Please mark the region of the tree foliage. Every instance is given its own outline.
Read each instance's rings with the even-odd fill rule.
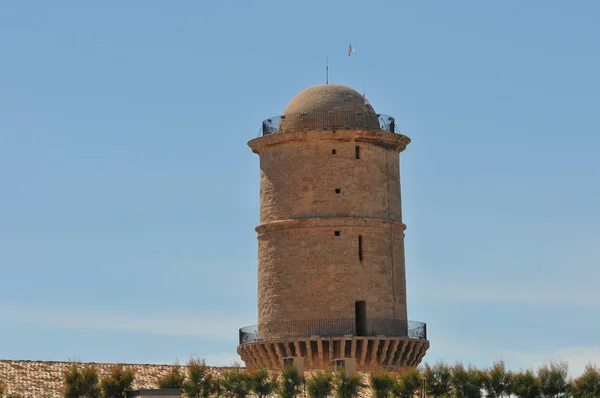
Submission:
[[[335,394],[335,398],[355,398],[359,395],[361,388],[365,387],[362,383],[361,377],[357,374],[347,375],[345,370],[342,366],[338,371],[336,375],[334,384],[336,389]]]
[[[395,382],[394,378],[386,371],[379,371],[371,373],[369,380],[371,389],[372,389],[375,398],[389,398],[394,388]]]
[[[593,365],[587,363],[583,374],[579,377],[573,380],[571,390],[574,398],[593,398],[600,397],[600,369]]]
[[[70,367],[63,373],[64,388],[65,386],[63,397],[66,398],[99,398],[101,394],[99,383],[98,371],[94,365],[87,365],[80,369],[80,365],[77,363],[72,363]]]
[[[567,362],[553,362],[548,365],[544,365],[538,369],[538,378],[540,386],[540,391],[543,398],[560,398],[567,397],[569,393],[568,366]]]
[[[472,366],[466,368],[460,363],[456,363],[450,370],[451,373],[450,378],[450,386],[453,392],[455,398],[482,398],[482,390],[485,377],[485,373]]]
[[[251,380],[247,372],[238,367],[234,367],[224,372],[220,383],[225,396],[231,398],[246,398],[251,390]]]
[[[540,398],[541,396],[540,382],[535,375],[531,370],[526,370],[514,374],[512,378],[512,394],[518,398]]]
[[[187,364],[187,369],[188,375],[187,379],[183,384],[183,390],[186,397],[191,398],[208,398],[217,392],[218,388],[217,382],[213,376],[209,371],[204,360],[202,360],[191,358]]]
[[[431,396],[436,398],[447,397],[450,395],[450,388],[451,372],[449,366],[442,361],[439,361],[432,366],[426,364],[423,374],[426,384],[426,393]]]
[[[303,378],[299,373],[295,366],[286,366],[283,370],[281,380],[278,386],[277,393],[280,398],[294,398],[301,392],[301,388],[303,383]]]
[[[421,389],[422,385],[422,376],[421,372],[417,369],[410,369],[400,373],[397,377],[394,383],[392,390],[392,395],[396,398],[413,398],[414,394]]]
[[[135,377],[135,369],[126,369],[121,365],[114,365],[110,370],[109,374],[101,380],[102,398],[126,398],[126,391],[132,388]]]
[[[163,389],[171,389],[175,388],[182,389],[185,380],[185,376],[182,372],[181,368],[177,362],[168,370],[170,371],[158,379],[157,384],[158,388]]]
[[[304,378],[295,367],[285,367],[279,377],[263,368],[248,370],[238,366],[224,371],[219,380],[202,360],[191,358],[185,367],[174,366],[156,382],[159,388],[180,388],[187,398],[213,398],[222,394],[224,398],[245,398],[251,395],[257,398],[269,398],[275,393],[281,398],[298,398],[302,396],[309,398],[355,398],[359,396],[362,388],[370,388],[373,398],[420,398],[423,387],[428,398],[600,398],[600,370],[596,365],[588,364],[582,374],[573,380],[569,379],[567,362],[553,362],[533,370],[509,371],[503,361],[495,362],[490,368],[480,369],[458,363],[450,366],[439,360],[433,365],[426,364],[422,367],[402,370],[396,373],[380,370],[369,373],[368,385],[363,385],[360,374],[347,375],[343,369],[333,372],[311,372],[303,391]],[[125,392],[133,387],[136,372],[127,366],[113,365],[106,376],[99,380],[99,372],[95,365],[72,362],[63,374],[64,387],[61,394],[65,398],[125,398]],[[19,398],[12,385],[7,386],[0,379],[0,398]],[[7,395],[9,387],[13,393]]]
[[[483,380],[483,386],[487,393],[486,398],[502,398],[505,396],[509,396],[511,392],[512,373],[506,370],[505,362],[501,361],[498,361],[490,368],[485,372],[485,376]]]
[[[306,382],[306,391],[309,398],[327,398],[332,394],[334,386],[333,381],[333,374],[329,372],[320,372],[315,374],[310,378]]]
[[[270,376],[267,370],[262,368],[250,372],[249,376],[250,390],[259,398],[264,398],[274,393],[277,387],[277,380],[270,377]]]

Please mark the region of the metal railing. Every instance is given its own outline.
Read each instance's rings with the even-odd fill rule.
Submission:
[[[399,133],[393,117],[386,115],[367,112],[341,111],[312,111],[314,112],[293,113],[285,114],[272,117],[263,121],[259,132],[259,136],[264,136],[276,133],[299,131],[312,130],[349,129],[371,130],[394,133]]]
[[[242,344],[268,340],[292,338],[319,338],[342,337],[369,336],[396,337],[403,337],[415,339],[427,339],[426,324],[421,322],[391,319],[368,319],[358,326],[354,318],[346,318],[344,319],[322,319],[314,320],[274,322],[248,326],[239,329],[239,343]]]

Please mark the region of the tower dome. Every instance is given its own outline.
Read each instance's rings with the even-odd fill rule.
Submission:
[[[372,106],[366,101],[365,97],[350,87],[330,84],[322,84],[307,88],[298,93],[288,104],[282,114],[278,132],[318,129],[322,130],[337,129],[360,129],[371,130],[380,128],[379,118]]]
[[[375,114],[374,109],[366,102],[364,97],[355,90],[347,86],[328,84],[322,84],[306,88],[299,92],[288,104],[282,113],[286,114],[321,111],[326,112],[332,111],[341,112],[365,112]]]

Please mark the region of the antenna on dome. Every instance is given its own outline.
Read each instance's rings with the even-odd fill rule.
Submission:
[[[329,76],[328,67],[328,57],[326,54],[326,84],[328,84],[328,74]]]

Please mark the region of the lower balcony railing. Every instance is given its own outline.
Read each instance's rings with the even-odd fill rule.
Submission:
[[[316,338],[378,336],[383,337],[400,337],[416,339],[427,339],[426,324],[421,322],[391,319],[366,319],[359,323],[353,319],[327,319],[292,321],[273,322],[243,327],[239,331],[239,343],[243,344],[278,339],[301,338]]]

